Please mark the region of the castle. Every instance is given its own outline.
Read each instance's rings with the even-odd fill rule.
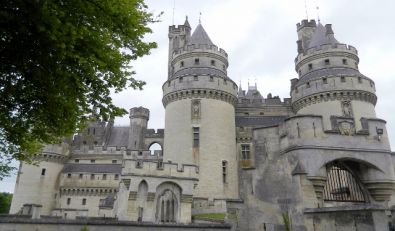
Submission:
[[[394,172],[395,154],[391,152],[385,121],[376,117],[375,106],[377,100],[374,81],[358,71],[358,50],[337,40],[330,24],[324,25],[313,20],[305,20],[297,24],[297,52],[295,67],[298,77],[291,80],[290,98],[281,99],[270,94],[265,99],[254,85],[244,90],[227,76],[228,60],[226,52],[213,43],[201,24],[192,32],[187,19],[183,25],[169,27],[168,79],[164,81],[162,102],[165,109],[165,129],[148,129],[149,110],[142,107],[130,108],[130,126],[115,126],[113,121],[106,122],[98,120],[90,122],[85,130],[59,144],[48,145],[35,157],[41,161],[38,166],[21,163],[10,213],[28,213],[38,208],[41,215],[73,219],[84,217],[111,217],[121,220],[167,224],[215,223],[220,220],[230,224],[232,230],[284,230],[289,219],[293,230],[392,230],[395,176]],[[157,144],[164,149],[152,151],[153,144]]]

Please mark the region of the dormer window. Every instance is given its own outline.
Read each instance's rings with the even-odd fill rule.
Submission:
[[[199,58],[195,58],[195,62],[194,60],[195,65],[199,65],[200,61]]]

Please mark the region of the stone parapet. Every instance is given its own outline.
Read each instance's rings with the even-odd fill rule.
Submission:
[[[175,163],[149,161],[131,160],[124,160],[124,166],[122,169],[122,177],[129,175],[147,176],[164,177],[170,178],[193,179],[198,179],[199,171],[198,166],[194,165],[189,165],[185,164],[179,165]]]

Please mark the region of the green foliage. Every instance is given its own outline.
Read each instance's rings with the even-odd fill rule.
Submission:
[[[89,228],[85,226],[83,228],[82,227],[80,231],[89,231]]]
[[[8,214],[11,205],[12,197],[13,195],[10,193],[9,193],[4,192],[0,193],[0,214]]]
[[[192,217],[197,218],[204,218],[208,219],[223,220],[225,219],[225,215],[227,214],[223,213],[208,213],[206,214],[197,214]]]
[[[148,12],[144,0],[69,0],[65,1],[49,0],[4,0],[0,5],[0,149],[1,158],[0,173],[6,174],[10,169],[4,167],[10,157],[29,162],[33,153],[37,152],[43,143],[58,143],[63,137],[71,135],[85,124],[93,114],[104,120],[126,114],[125,110],[114,105],[110,96],[111,88],[117,93],[129,87],[141,90],[145,82],[133,78],[134,71],[131,70],[130,62],[149,53],[150,49],[155,48],[156,43],[143,41],[143,36],[151,31],[148,24],[158,21]]]
[[[285,227],[285,231],[292,231],[292,222],[290,217],[288,213],[287,211],[287,213],[283,213],[282,215],[283,221]]]

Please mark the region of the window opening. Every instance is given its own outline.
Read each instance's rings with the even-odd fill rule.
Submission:
[[[46,170],[44,167],[41,172],[41,176],[45,176]]]
[[[199,127],[193,127],[193,146],[194,148],[198,148],[199,146]]]
[[[336,162],[327,166],[327,179],[326,184],[324,188],[324,200],[327,201],[357,202],[367,202],[366,195],[363,190],[358,180],[353,174],[353,173],[346,168],[343,164]]]
[[[83,198],[82,201],[82,205],[86,205],[86,198]]]
[[[250,158],[250,145],[248,144],[242,144],[241,147],[242,159],[245,160],[249,160]]]
[[[222,161],[222,171],[223,183],[227,183],[227,161]]]

